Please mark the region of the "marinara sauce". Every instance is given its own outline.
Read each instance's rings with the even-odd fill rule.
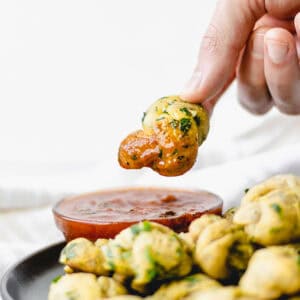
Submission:
[[[186,232],[190,223],[195,219],[206,213],[221,214],[222,208],[222,200],[217,196],[209,192],[198,190],[189,190],[158,188],[130,188],[126,189],[119,189],[100,191],[67,198],[61,201],[55,206],[53,210],[57,226],[63,233],[68,241],[78,237],[85,237],[91,240],[95,240],[99,238],[112,238],[122,230],[135,223],[145,220],[154,221],[167,226],[178,232]]]

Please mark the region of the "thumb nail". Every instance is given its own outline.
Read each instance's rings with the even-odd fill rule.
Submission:
[[[202,73],[200,72],[195,72],[187,83],[184,87],[182,91],[181,90],[181,95],[183,99],[193,101],[197,101],[197,94],[199,98],[199,90],[201,85],[202,77]]]

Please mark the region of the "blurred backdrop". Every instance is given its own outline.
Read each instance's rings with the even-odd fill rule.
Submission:
[[[115,155],[119,141],[131,130],[140,126],[140,116],[150,103],[161,96],[178,92],[190,75],[196,56],[201,34],[207,24],[209,15],[214,5],[212,0],[201,6],[198,1],[156,1],[140,1],[136,0],[120,1],[40,1],[36,0],[22,1],[2,1],[0,14],[1,46],[0,91],[1,107],[0,112],[1,160],[38,161],[89,161],[100,160]]]

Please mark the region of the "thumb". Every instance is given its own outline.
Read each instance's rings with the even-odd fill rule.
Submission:
[[[207,31],[202,41],[199,53],[198,61],[193,74],[190,80],[185,87],[181,94],[182,98],[188,101],[198,103],[210,101],[216,102],[215,99],[221,92],[225,90],[234,76],[240,53],[247,41],[248,37],[253,29],[257,20],[267,13],[280,18],[285,18],[295,14],[300,8],[300,0],[285,0],[284,7],[281,0],[222,0],[219,1]]]

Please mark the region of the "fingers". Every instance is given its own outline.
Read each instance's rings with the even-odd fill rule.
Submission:
[[[272,106],[272,100],[267,85],[264,72],[264,36],[268,29],[269,28],[261,28],[252,33],[245,50],[237,73],[238,85],[238,98],[242,106],[254,114],[265,114]]]
[[[264,41],[265,43],[265,55],[264,64],[266,81],[275,104],[281,112],[288,114],[300,114],[300,73],[299,60],[297,54],[296,43],[293,35],[284,29],[279,28],[275,28],[268,31],[265,35]]]
[[[265,4],[265,8],[268,13],[273,16],[279,18],[284,19],[294,17],[300,10],[300,1],[298,0],[264,0]]]
[[[237,64],[240,52],[244,47],[247,41],[249,35],[253,29],[256,21],[268,12],[272,15],[285,18],[291,16],[300,10],[300,0],[258,0],[254,1],[228,0],[220,0],[218,4],[207,32],[204,37],[201,45],[197,64],[193,75],[181,95],[181,97],[191,102],[202,102],[213,98],[223,90],[235,73],[235,69]]]
[[[201,44],[197,65],[191,79],[188,83],[181,95],[183,98],[192,102],[200,102],[211,99],[215,96],[227,85],[229,80],[234,74],[239,55],[247,40],[248,36],[255,24],[255,21],[265,13],[263,1],[255,1],[262,3],[255,8],[257,15],[253,15],[251,9],[247,6],[250,1],[230,0],[218,1],[217,7],[211,22]]]

